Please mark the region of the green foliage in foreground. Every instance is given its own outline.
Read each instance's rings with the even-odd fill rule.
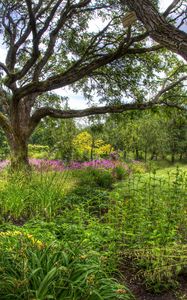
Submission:
[[[31,234],[26,234],[22,231],[13,231],[11,232],[6,232],[4,237],[1,232],[0,240],[3,246],[0,251],[0,265],[1,269],[0,276],[0,295],[1,299],[60,299],[90,299],[131,299],[127,290],[113,279],[109,279],[105,272],[102,270],[100,258],[93,254],[89,253],[84,256],[79,248],[70,249],[68,246],[55,243],[48,245],[43,242],[36,240]]]
[[[64,186],[68,176],[68,172],[64,172],[61,176],[57,173],[50,173],[43,173],[33,174],[31,178],[27,179],[18,177],[18,179],[15,174],[11,179],[12,180],[7,180],[1,190],[0,195],[1,213],[2,217],[6,220],[17,219],[21,219],[25,220],[29,219],[33,217],[37,218],[38,217],[45,218],[51,220],[58,212],[62,206],[62,197],[65,190],[65,186]]]
[[[113,198],[116,199],[115,205],[118,210],[118,232],[120,237],[121,247],[121,253],[124,260],[130,259],[133,267],[135,267],[139,274],[143,279],[147,286],[157,292],[172,287],[176,286],[179,274],[186,273],[187,259],[186,231],[187,225],[187,206],[186,202],[187,196],[187,174],[179,169],[177,169],[173,172],[164,177],[155,174],[149,175],[137,175],[130,178],[128,182],[119,185],[112,193]]]
[[[129,177],[125,174],[125,180],[109,186],[103,184],[105,180],[105,174],[100,172],[99,177],[104,174],[101,186],[97,180],[97,173],[88,170],[82,171],[78,170],[64,175],[55,173],[35,174],[29,183],[22,181],[11,181],[2,183],[0,193],[2,203],[0,233],[0,299],[69,299],[73,300],[122,299],[134,299],[127,287],[121,284],[123,279],[119,271],[126,262],[144,282],[147,287],[157,292],[177,286],[178,276],[186,272],[187,260],[186,232],[187,224],[187,209],[186,205],[187,177],[186,172],[176,168],[170,173],[146,174],[138,173]],[[118,175],[121,180],[121,171],[118,170],[115,179]],[[25,224],[21,227],[10,224],[20,224]]]

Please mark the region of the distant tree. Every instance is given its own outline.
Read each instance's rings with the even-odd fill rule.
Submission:
[[[113,150],[111,144],[107,144],[100,138],[93,137],[88,131],[85,130],[81,132],[73,139],[73,142],[75,157],[80,160],[88,160],[96,158],[98,158],[109,155],[112,150]]]
[[[173,162],[174,162],[176,156],[185,157],[187,146],[187,123],[186,112],[179,111],[168,109],[170,110],[165,110],[162,108],[152,111],[148,111],[145,113],[140,112],[138,113],[131,112],[123,114],[118,118],[111,117],[107,119],[104,128],[105,140],[110,140],[112,145],[114,146],[116,150],[122,150],[126,156],[134,154],[135,159],[144,158],[146,162],[148,155],[150,159],[161,157],[166,157],[169,153]]]
[[[180,159],[184,158],[183,157],[187,158],[187,114],[183,113],[178,113],[180,112],[173,110],[168,116],[168,120],[167,125],[169,141],[169,147],[168,151],[171,156],[171,161],[174,162],[176,158],[177,154]]]
[[[166,120],[165,121],[164,117],[157,113],[148,114],[142,117],[137,123],[138,132],[139,140],[139,145],[141,150],[144,154],[144,159],[146,163],[148,154],[151,154],[151,159],[155,158],[156,160],[159,155],[163,157],[167,152],[168,146],[168,142],[169,138],[168,136]]]

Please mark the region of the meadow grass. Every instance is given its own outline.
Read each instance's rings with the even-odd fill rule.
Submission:
[[[187,262],[186,232],[187,224],[187,180],[186,167],[180,168],[167,168],[151,173],[142,173],[143,168],[138,165],[138,173],[127,173],[117,170],[117,174],[112,170],[90,170],[90,168],[82,170],[70,170],[63,172],[34,172],[29,180],[12,178],[10,181],[5,173],[0,185],[1,218],[0,233],[1,256],[0,261],[0,299],[64,299],[79,300],[116,299],[133,299],[133,296],[125,284],[125,280],[119,269],[128,261],[146,286],[156,292],[176,287],[178,282],[178,275],[185,273]]]

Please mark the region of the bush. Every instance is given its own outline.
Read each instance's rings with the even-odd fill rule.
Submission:
[[[33,173],[31,178],[29,182],[24,179],[26,178],[17,178],[14,176],[9,180],[6,183],[0,194],[1,215],[7,220],[12,220],[22,218],[26,220],[33,217],[42,217],[50,220],[59,213],[62,207],[62,199],[64,191],[64,186],[66,182],[68,174],[66,170],[61,174],[52,172],[40,173]]]
[[[41,158],[48,158],[49,156],[49,147],[47,146],[35,144],[30,144],[28,145],[29,153],[29,157],[34,158],[40,159]]]
[[[129,252],[128,258],[133,259],[134,263],[136,263],[136,266],[138,269],[139,276],[143,277],[144,282],[148,288],[152,290],[157,293],[164,291],[177,286],[178,284],[177,279],[178,281],[178,276],[182,273],[186,273],[187,259],[187,245],[179,245],[181,246],[177,245],[172,245],[164,247],[153,246],[149,248],[135,249],[131,249]]]
[[[128,173],[126,169],[122,166],[118,165],[120,166],[117,166],[114,168],[112,173],[113,173],[114,178],[118,179],[116,180],[121,180],[125,179],[128,175]]]
[[[111,189],[112,187],[113,182],[113,178],[111,172],[106,170],[94,170],[94,174],[95,182],[96,182],[98,186],[105,188]]]
[[[108,189],[111,189],[114,181],[114,179],[110,170],[98,169],[100,168],[96,169],[89,167],[91,168],[87,168],[84,170],[80,171],[79,175],[80,179],[80,184],[87,185],[96,186]]]
[[[142,174],[146,172],[147,171],[146,166],[145,164],[139,161],[134,161],[130,163],[129,166],[131,172],[134,173]]]

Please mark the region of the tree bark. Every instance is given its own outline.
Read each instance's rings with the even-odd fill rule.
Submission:
[[[127,4],[132,11],[135,11],[137,18],[143,23],[149,34],[154,40],[168,49],[180,55],[187,61],[187,34],[169,23],[164,16],[160,14],[150,0],[121,0],[123,4]]]
[[[12,171],[30,171],[31,167],[30,169],[28,154],[28,141],[31,134],[29,131],[30,118],[31,110],[32,105],[35,100],[34,96],[31,97],[33,98],[24,98],[19,101],[16,101],[16,99],[13,99],[10,111],[10,120],[12,131],[12,133],[8,139],[11,155],[11,164],[10,166]]]
[[[10,144],[11,156],[11,166],[10,166],[12,171],[29,171],[30,169],[29,161],[28,156],[28,145],[27,140],[20,137],[18,138],[14,139],[8,144]]]

